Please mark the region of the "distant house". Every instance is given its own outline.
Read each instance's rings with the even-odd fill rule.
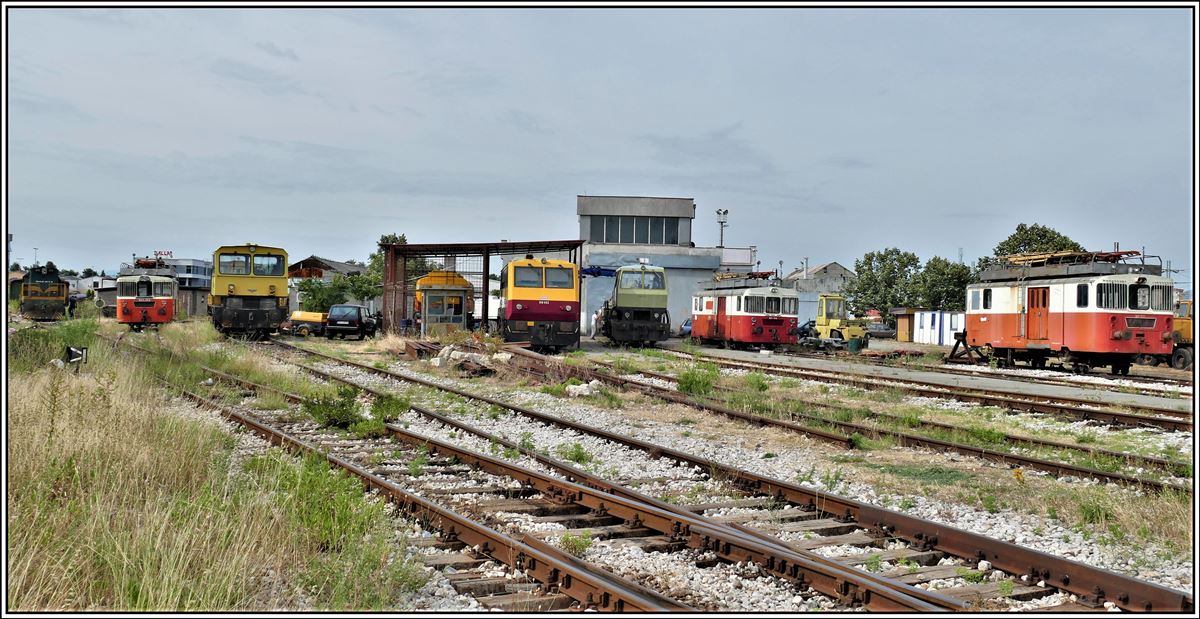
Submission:
[[[336,274],[347,275],[360,274],[366,271],[366,266],[332,260],[313,255],[288,266],[288,278],[293,279],[321,279],[325,281],[331,281]]]
[[[801,292],[834,293],[840,293],[848,282],[856,277],[855,273],[836,262],[829,262],[815,265],[809,268],[807,272],[803,269],[796,269],[783,278],[784,282]]]
[[[9,293],[10,299],[15,299],[19,298],[21,284],[26,273],[25,271],[9,271]]]
[[[307,279],[319,279],[326,282],[331,282],[335,275],[344,275],[348,276],[365,273],[367,269],[366,265],[361,265],[333,260],[314,255],[313,255],[288,266],[289,290],[289,309],[294,310],[299,309],[300,294],[296,286],[298,280]],[[382,296],[371,299],[350,299],[352,303],[360,303],[367,306],[372,311],[382,306]]]

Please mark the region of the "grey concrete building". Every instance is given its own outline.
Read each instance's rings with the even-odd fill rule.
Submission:
[[[841,292],[847,283],[856,277],[855,273],[836,262],[813,265],[806,273],[803,268],[795,270],[784,277],[784,282],[801,292],[832,293]]]
[[[585,242],[582,249],[581,265],[585,267],[615,267],[638,264],[640,258],[646,258],[650,264],[667,268],[669,309],[673,332],[690,316],[691,298],[700,287],[700,282],[710,280],[716,270],[749,271],[755,262],[755,249],[748,248],[696,247],[692,240],[693,225],[696,215],[696,206],[693,198],[610,196],[576,196],[581,237]],[[611,296],[614,280],[607,277],[588,277],[583,280],[581,302],[584,333],[590,333],[592,315]]]

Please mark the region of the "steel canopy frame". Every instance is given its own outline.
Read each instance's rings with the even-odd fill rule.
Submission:
[[[440,256],[469,257],[482,256],[481,324],[486,326],[489,314],[490,296],[488,273],[489,263],[492,256],[517,256],[553,252],[569,252],[569,260],[579,266],[580,250],[585,241],[576,239],[560,240],[471,243],[400,244],[396,243],[380,243],[379,247],[386,252],[385,272],[383,286],[383,331],[396,332],[402,320],[407,319],[408,278],[407,259]]]

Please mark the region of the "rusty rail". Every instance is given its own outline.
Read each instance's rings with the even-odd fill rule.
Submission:
[[[931,395],[1003,408],[1056,415],[1076,419],[1090,419],[1109,423],[1136,426],[1152,426],[1174,431],[1192,431],[1194,423],[1189,412],[1170,409],[1150,408],[1176,417],[1159,417],[1106,409],[1096,409],[1050,401],[1044,402],[1013,397],[1007,392],[990,392],[986,390],[953,387],[904,378],[887,378],[879,379],[925,386],[912,386],[885,383],[871,378],[841,374],[835,371],[813,370],[782,364],[734,360],[701,354],[703,360],[722,366],[758,370],[767,373],[835,384],[846,384],[869,390],[893,390],[922,395]],[[1069,398],[1047,397],[1041,399],[1087,403],[1087,401]],[[687,353],[669,351],[683,358],[690,357]]]
[[[1190,613],[1195,610],[1192,596],[1172,589],[999,540],[828,493],[805,488],[801,486],[596,428],[571,422],[484,396],[318,353],[299,347],[283,344],[299,351],[325,357],[335,362],[354,366],[366,371],[426,386],[497,406],[561,427],[582,430],[612,441],[639,448],[656,457],[668,457],[680,462],[702,467],[744,488],[766,496],[774,496],[799,505],[810,505],[825,512],[844,515],[876,534],[898,537],[920,548],[939,550],[955,556],[976,560],[987,559],[998,569],[1014,574],[1029,575],[1059,589],[1075,594],[1084,602],[1096,606],[1110,600],[1123,610]]]

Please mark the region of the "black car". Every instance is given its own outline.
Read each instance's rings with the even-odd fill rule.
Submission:
[[[895,327],[890,327],[884,323],[871,323],[867,329],[867,334],[872,338],[894,339],[896,336],[896,331]]]
[[[336,335],[344,337],[351,335],[357,335],[357,339],[361,340],[367,337],[374,337],[377,325],[376,317],[372,316],[366,307],[359,305],[338,304],[331,307],[329,311],[324,333],[326,338],[331,339]]]

